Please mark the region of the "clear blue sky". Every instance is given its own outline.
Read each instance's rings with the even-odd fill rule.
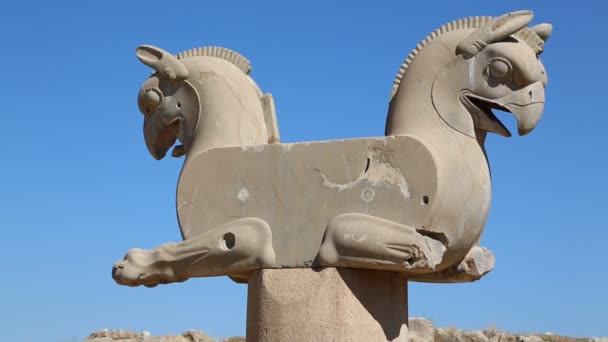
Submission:
[[[252,76],[265,92],[274,94],[282,139],[287,142],[382,135],[392,80],[405,55],[428,33],[450,20],[473,15],[499,15],[516,9],[534,9],[535,23],[552,22],[555,30],[542,57],[549,74],[545,114],[536,130],[529,136],[508,139],[491,135],[488,145],[494,184],[493,203],[482,244],[496,252],[497,268],[480,282],[460,285],[411,284],[410,289],[410,315],[431,318],[437,325],[480,329],[492,326],[516,332],[551,332],[577,336],[608,335],[607,206],[606,79],[606,5],[600,1],[462,1],[342,1],[305,1],[193,1],[185,3],[113,1],[43,2],[5,1],[0,14],[1,70],[0,223],[2,247],[0,251],[0,341],[73,341],[101,328],[123,328],[160,334],[176,334],[189,329],[200,329],[217,337],[245,334],[246,286],[233,284],[228,278],[205,278],[151,289],[119,287],[111,278],[111,264],[132,247],[151,248],[162,243],[181,239],[175,215],[174,193],[182,159],[152,160],[145,147],[135,95],[151,71],[137,60],[133,51],[139,44],[153,44],[175,53],[198,46],[219,45],[234,49],[252,61]],[[512,131],[516,121],[507,118],[506,123]]]

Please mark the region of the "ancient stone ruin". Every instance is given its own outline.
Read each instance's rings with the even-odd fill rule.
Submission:
[[[423,318],[415,317],[408,320],[408,342],[608,342],[608,338],[604,337],[579,338],[556,335],[550,332],[539,334],[519,334],[506,332],[493,328],[473,331],[447,327],[443,328],[434,327],[432,322]],[[151,336],[150,332],[137,333],[129,331],[103,329],[91,334],[84,342],[110,342],[114,341],[129,342],[245,342],[245,337],[232,337],[225,339],[214,339],[200,331],[188,331],[178,336]]]
[[[528,27],[533,15],[531,11],[519,11],[496,17],[471,17],[450,22],[433,32],[409,54],[396,75],[390,99],[384,137],[281,144],[273,97],[264,93],[250,76],[250,62],[236,52],[220,47],[197,48],[174,55],[157,47],[145,45],[136,49],[138,59],[155,71],[139,90],[139,106],[144,118],[144,137],[149,153],[161,160],[172,146],[172,157],[185,157],[177,188],[177,214],[183,242],[165,244],[151,250],[132,249],[113,268],[113,278],[120,285],[151,287],[195,277],[224,276],[248,285],[247,341],[407,341],[407,281],[450,283],[476,281],[493,269],[494,254],[479,244],[490,206],[491,178],[484,144],[487,134],[512,135],[493,113],[493,109],[510,112],[517,118],[519,135],[531,133],[542,115],[547,77],[539,56],[552,30],[548,23]],[[314,316],[314,324],[302,318]]]

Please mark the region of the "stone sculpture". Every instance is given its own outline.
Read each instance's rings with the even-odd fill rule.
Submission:
[[[341,267],[402,272],[409,280],[427,282],[460,282],[477,280],[494,268],[494,255],[479,244],[490,205],[491,181],[484,143],[488,132],[508,137],[510,133],[491,111],[495,109],[512,113],[517,119],[520,136],[532,131],[542,115],[547,77],[539,57],[552,30],[549,23],[528,27],[533,14],[526,10],[495,17],[473,17],[450,22],[432,33],[413,50],[402,65],[394,83],[386,125],[386,137],[281,144],[272,95],[263,93],[250,76],[250,62],[232,50],[216,47],[198,48],[174,55],[154,46],[137,47],[137,58],[155,70],[139,91],[139,107],[143,114],[145,143],[153,157],[161,160],[178,139],[181,144],[173,147],[173,157],[186,156],[177,188],[177,214],[184,242],[165,244],[152,250],[131,249],[113,268],[113,277],[118,284],[152,286],[199,277],[225,275],[244,283],[255,269]]]

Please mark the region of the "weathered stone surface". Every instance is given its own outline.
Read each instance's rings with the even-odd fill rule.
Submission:
[[[194,330],[190,330],[184,333],[180,336],[169,336],[151,337],[149,332],[137,333],[126,330],[112,330],[104,329],[93,333],[84,341],[86,342],[90,341],[93,342],[109,342],[113,341],[128,342],[139,342],[143,341],[148,342],[222,342],[208,336],[203,332]]]
[[[461,262],[457,268],[461,278],[460,281],[464,281],[468,282],[478,280],[492,270],[495,265],[495,257],[493,253],[486,248],[476,246],[470,250],[465,259]]]
[[[491,341],[489,342],[516,342],[516,336],[493,328],[491,329],[487,329],[483,331],[484,335]]]
[[[417,281],[447,283],[473,282],[480,279],[494,268],[495,264],[495,256],[489,249],[482,247],[474,246],[460,263],[456,266],[447,268],[438,272],[420,275],[415,276]]]
[[[407,297],[406,278],[401,274],[394,272],[348,269],[325,268],[321,269],[298,269],[264,270],[255,271],[249,280],[247,324],[247,342],[318,341],[365,342],[407,341]]]
[[[214,340],[201,331],[195,330],[190,330],[182,334],[182,337],[189,341],[196,342],[213,342]]]
[[[116,340],[141,339],[143,339],[143,335],[140,333],[136,333],[131,331],[125,330],[113,330],[103,329],[93,333],[89,335],[88,340],[97,340],[101,339]]]
[[[458,329],[450,328],[440,328],[436,330],[436,337],[435,342],[489,342],[489,339],[485,336],[483,332],[479,331],[463,331]],[[439,338],[439,341],[436,340]]]
[[[110,342],[114,341],[127,342],[235,342],[245,342],[245,337],[233,337],[221,340],[212,339],[200,331],[192,330],[185,333],[180,336],[151,337],[150,334],[145,332],[140,334],[124,330],[111,330],[103,329],[92,334],[84,341],[99,342]],[[410,318],[408,324],[409,330],[407,334],[409,342],[449,342],[472,341],[486,341],[484,338],[479,336],[480,331],[464,331],[453,328],[444,328],[434,329],[432,322],[423,318]],[[577,338],[555,335],[551,333],[541,334],[542,335],[524,334],[518,335],[494,329],[488,329],[481,332],[489,342],[608,342],[608,337]],[[363,342],[373,341],[363,338]],[[309,340],[315,342],[318,340]]]
[[[411,227],[425,227],[429,225],[437,193],[436,165],[428,149],[413,137],[374,138],[287,144],[276,144],[253,147],[213,149],[199,154],[185,163],[177,190],[178,217],[183,235],[187,239],[199,235],[238,218],[255,217],[266,221],[271,229],[277,266],[286,267],[305,267],[314,265],[326,230],[332,219],[343,213],[358,213],[385,219]],[[429,198],[429,204],[422,204],[424,195]],[[361,235],[352,239],[366,239]]]
[[[423,318],[417,317],[413,317],[408,319],[408,342],[434,342],[434,336],[435,330],[431,321]]]
[[[521,335],[517,337],[517,342],[544,342],[544,341],[541,337],[532,335]]]

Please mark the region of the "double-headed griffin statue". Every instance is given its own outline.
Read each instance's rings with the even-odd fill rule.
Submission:
[[[249,75],[250,63],[241,55],[221,47],[198,48],[174,55],[154,46],[139,46],[136,57],[155,71],[140,89],[138,100],[144,119],[144,138],[151,156],[161,160],[172,146],[173,157],[186,156],[177,187],[177,214],[183,242],[168,243],[151,250],[132,249],[113,268],[113,277],[118,284],[149,287],[199,277],[226,275],[239,282],[246,281],[251,272],[258,269],[340,267],[403,272],[409,280],[425,282],[464,282],[477,280],[493,269],[495,256],[486,248],[478,246],[491,203],[491,177],[484,144],[489,131],[509,138],[511,134],[491,110],[511,112],[517,119],[519,136],[532,132],[542,115],[547,76],[539,56],[552,30],[549,23],[528,27],[533,15],[530,11],[518,11],[498,17],[471,17],[450,22],[433,32],[412,51],[402,65],[395,80],[388,109],[385,137],[281,144],[272,95],[263,93]]]

